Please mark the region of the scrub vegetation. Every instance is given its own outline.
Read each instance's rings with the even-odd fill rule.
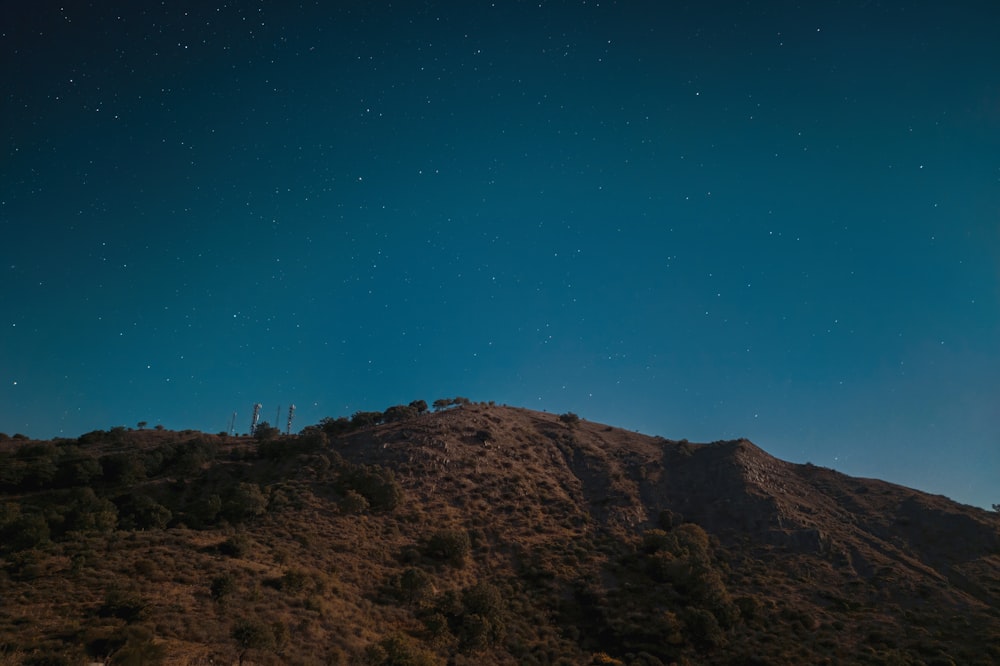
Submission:
[[[0,665],[85,664],[494,664],[864,664],[991,664],[1000,660],[1000,552],[1000,515],[878,481],[855,479],[823,468],[779,462],[745,440],[699,444],[641,435],[586,421],[572,413],[557,415],[448,398],[428,403],[420,401],[323,421],[296,434],[245,437],[118,427],[64,440],[34,441],[22,436],[0,440]]]

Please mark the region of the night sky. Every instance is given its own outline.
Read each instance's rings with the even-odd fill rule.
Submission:
[[[283,429],[289,404],[297,405],[295,431],[322,418],[453,396],[561,412],[673,439],[701,441],[747,437],[775,456],[899,483],[985,507],[1000,500],[1000,186],[1000,5],[989,1],[670,2],[664,1],[246,2],[4,2],[0,22],[2,160],[0,167],[0,431],[50,439],[144,421],[174,429],[227,430],[234,410],[238,432],[248,431],[254,402]]]

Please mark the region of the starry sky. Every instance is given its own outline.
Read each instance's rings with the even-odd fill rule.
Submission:
[[[1000,47],[996,2],[833,0],[826,2],[517,0],[280,2],[41,2],[0,2],[0,129],[4,143],[0,163],[0,431],[51,439],[140,422],[215,432],[248,430],[253,403],[283,428],[289,404],[297,405],[295,430],[322,418],[457,395],[583,417],[668,438],[701,441],[747,437],[777,457],[899,483],[985,507],[1000,500]]]

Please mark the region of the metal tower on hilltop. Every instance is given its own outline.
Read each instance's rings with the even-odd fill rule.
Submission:
[[[293,418],[295,410],[295,406],[293,403],[289,408],[286,429],[286,435],[290,435],[292,427]]]
[[[260,413],[262,408],[262,403],[255,403],[253,410],[252,420],[250,430],[250,434],[253,435],[257,432],[256,431],[260,417]]]
[[[235,424],[237,413],[235,410],[232,414],[228,430],[228,435],[232,436],[234,432]]]

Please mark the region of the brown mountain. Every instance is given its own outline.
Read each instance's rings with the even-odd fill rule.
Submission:
[[[1000,662],[1000,515],[896,485],[780,461],[746,440],[698,444],[651,437],[562,415],[471,403],[429,414],[415,404],[321,423],[289,438],[264,427],[255,438],[119,428],[51,442],[0,440],[0,555],[0,665],[110,663],[423,664],[990,664]]]

